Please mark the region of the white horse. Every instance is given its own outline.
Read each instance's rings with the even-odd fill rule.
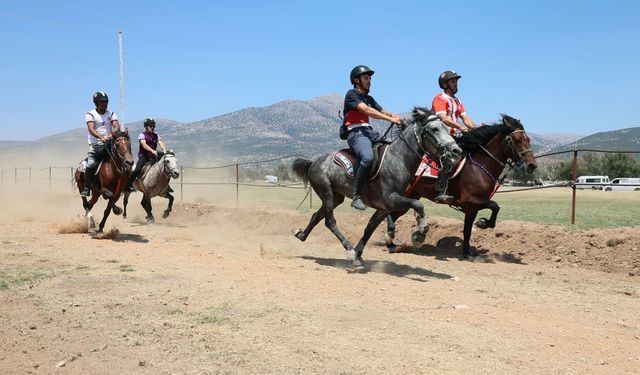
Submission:
[[[151,198],[158,196],[166,198],[169,200],[167,208],[163,213],[163,218],[167,218],[171,212],[174,198],[168,191],[170,179],[179,177],[179,169],[177,163],[177,159],[173,151],[169,150],[154,164],[144,167],[140,177],[134,183],[134,187],[139,191],[143,193],[143,197],[141,203],[147,214],[147,224],[154,223],[154,218],[152,211]],[[126,219],[127,215],[127,205],[130,192],[124,192],[124,207],[123,218]]]

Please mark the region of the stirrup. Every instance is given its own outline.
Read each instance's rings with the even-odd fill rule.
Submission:
[[[358,210],[365,210],[367,206],[364,203],[361,198],[362,197],[355,195],[357,196],[354,196],[352,201],[351,206],[352,207]]]

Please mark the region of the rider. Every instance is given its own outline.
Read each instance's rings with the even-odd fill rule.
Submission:
[[[145,163],[149,162],[154,163],[162,157],[162,155],[158,155],[157,147],[160,146],[162,153],[166,152],[166,147],[161,138],[155,131],[156,123],[153,118],[146,118],[143,123],[145,130],[138,136],[139,146],[138,159],[135,168],[129,177],[126,189],[127,191],[131,192],[135,191],[133,184],[134,182],[140,174]],[[169,185],[168,190],[169,193],[174,192]]]
[[[108,97],[106,93],[102,91],[98,91],[93,96],[93,101],[96,107],[85,114],[85,121],[87,125],[89,149],[87,157],[87,164],[85,170],[85,177],[83,189],[80,196],[87,197],[91,195],[91,186],[96,167],[101,162],[105,155],[106,151],[105,143],[115,134],[119,131],[119,124],[118,119],[115,113],[108,110]]]
[[[374,98],[368,95],[371,84],[371,78],[375,71],[364,65],[358,65],[351,70],[350,81],[353,86],[347,93],[345,97],[343,110],[344,116],[344,123],[348,130],[347,143],[359,162],[355,178],[354,189],[351,206],[359,210],[364,210],[366,206],[362,200],[362,189],[371,171],[373,160],[372,144],[378,140],[380,135],[369,123],[369,116],[379,119],[401,124],[403,120],[395,114],[384,111]]]
[[[439,87],[445,91],[440,93],[433,99],[432,106],[433,110],[443,123],[451,128],[449,133],[456,139],[462,136],[463,134],[476,127],[473,121],[469,118],[461,101],[455,95],[458,90],[458,81],[461,76],[454,71],[449,70],[440,74],[438,81]],[[443,161],[442,167],[438,174],[438,178],[436,184],[436,196],[433,200],[437,203],[448,203],[453,197],[446,194],[449,176],[453,168],[448,162]],[[459,123],[458,119],[462,119],[462,124]]]

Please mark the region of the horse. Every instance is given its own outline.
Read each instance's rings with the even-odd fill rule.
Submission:
[[[137,190],[143,193],[143,197],[141,203],[147,214],[147,224],[154,223],[154,218],[152,211],[151,198],[158,196],[166,198],[169,200],[168,206],[163,213],[163,218],[167,218],[172,210],[174,198],[168,191],[170,179],[179,177],[179,169],[177,163],[177,159],[173,151],[169,150],[162,155],[158,161],[142,172],[142,177],[135,181],[134,185]],[[127,205],[130,192],[125,191],[124,196],[124,209],[123,218],[127,219]]]
[[[305,184],[309,183],[322,202],[320,209],[313,214],[308,225],[304,230],[298,229],[293,231],[294,236],[304,242],[314,227],[323,219],[327,228],[338,238],[346,252],[347,259],[352,260],[352,266],[358,271],[364,270],[362,254],[367,241],[377,226],[389,212],[405,211],[411,208],[415,210],[419,228],[414,234],[414,239],[419,242],[424,241],[428,228],[423,205],[420,200],[405,196],[405,191],[425,153],[449,159],[455,163],[461,156],[462,150],[448,133],[448,129],[430,109],[415,107],[412,113],[412,118],[406,125],[397,138],[391,142],[379,168],[374,167],[372,172],[373,178],[364,186],[363,199],[367,205],[378,210],[370,220],[361,239],[354,248],[337,227],[333,211],[347,197],[352,197],[354,178],[347,176],[341,167],[334,162],[334,154],[325,154],[310,160],[299,158],[293,161],[292,170]],[[381,216],[378,212],[385,212]]]
[[[122,191],[125,186],[133,164],[133,158],[131,154],[131,144],[127,128],[125,131],[116,133],[112,139],[106,144],[105,151],[108,155],[102,162],[97,169],[97,177],[91,187],[92,194],[89,202],[86,197],[82,197],[83,205],[85,211],[85,215],[89,220],[89,227],[93,228],[95,224],[91,211],[100,196],[109,201],[104,211],[103,217],[99,225],[98,233],[102,232],[107,219],[111,211],[118,215],[122,214],[122,209],[115,205]],[[73,177],[80,192],[84,185],[84,172],[77,168]]]
[[[502,121],[490,126],[481,126],[463,135],[458,142],[467,153],[466,161],[459,173],[450,178],[448,186],[448,194],[454,197],[450,206],[464,213],[463,246],[463,258],[472,258],[478,255],[477,251],[470,248],[471,229],[479,211],[483,209],[491,209],[491,218],[480,218],[476,224],[480,229],[494,228],[500,207],[496,202],[491,199],[499,186],[498,178],[507,164],[515,163],[526,168],[526,173],[531,174],[536,169],[537,165],[528,137],[520,121],[507,115],[502,115]],[[411,196],[417,199],[423,197],[433,201],[435,197],[435,185],[436,179],[423,177],[418,179]],[[385,236],[386,245],[389,252],[395,252],[397,248],[393,241],[395,234],[395,221],[408,210],[392,212],[388,218],[387,232]]]

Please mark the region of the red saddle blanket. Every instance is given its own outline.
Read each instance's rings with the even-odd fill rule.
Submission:
[[[438,163],[425,155],[422,160],[420,165],[417,170],[415,175],[425,178],[438,178]],[[467,158],[465,157],[459,162],[454,171],[450,176],[449,179],[453,178],[458,175],[466,162]]]

